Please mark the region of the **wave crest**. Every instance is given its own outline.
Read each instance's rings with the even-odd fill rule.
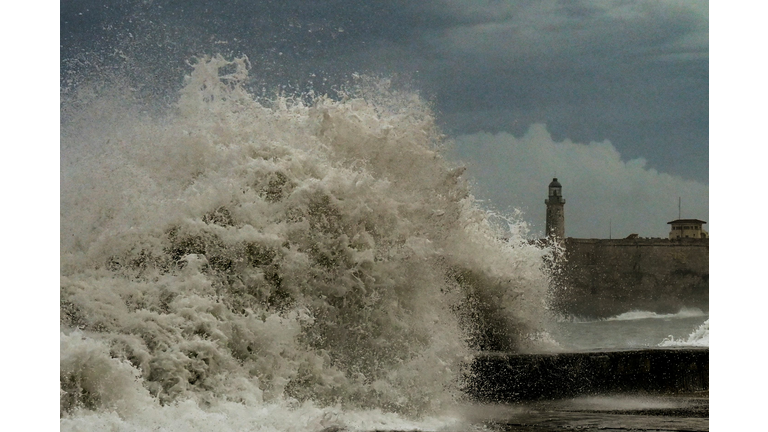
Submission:
[[[248,59],[226,60],[219,56],[197,61],[173,112],[158,115],[135,109],[114,94],[90,96],[90,103],[72,103],[62,126],[62,350],[81,350],[74,333],[109,348],[109,358],[130,366],[154,403],[171,404],[190,399],[205,407],[227,402],[257,405],[285,400],[391,411],[413,416],[441,410],[455,401],[460,384],[460,367],[474,349],[530,349],[543,322],[548,278],[540,263],[547,250],[531,246],[519,234],[503,242],[501,227],[476,205],[459,168],[441,156],[442,138],[426,105],[417,98],[375,90],[376,99],[348,95],[340,100],[277,96],[266,105],[246,91]]]

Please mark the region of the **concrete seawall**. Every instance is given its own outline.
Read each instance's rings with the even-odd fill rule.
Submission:
[[[468,370],[472,378],[465,392],[483,402],[511,402],[562,399],[581,395],[630,394],[676,394],[708,391],[709,365],[709,348],[689,348],[657,349],[549,354],[486,353],[476,358]]]
[[[675,313],[682,307],[695,307],[708,312],[709,264],[709,239],[686,239],[678,240],[656,239],[623,239],[619,240],[567,238],[564,242],[564,260],[558,261],[559,272],[553,288],[553,306],[558,310],[569,314],[586,317],[605,318],[633,310],[643,310],[661,313]]]

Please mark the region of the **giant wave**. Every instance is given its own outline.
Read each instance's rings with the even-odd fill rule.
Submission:
[[[477,349],[532,350],[539,344],[548,319],[545,303],[549,277],[541,262],[551,251],[527,242],[517,221],[493,218],[476,204],[459,165],[450,162],[441,153],[445,142],[427,105],[416,95],[366,82],[337,98],[316,95],[286,96],[257,101],[247,90],[248,60],[215,56],[196,62],[172,110],[149,110],[131,100],[129,88],[84,85],[62,100],[60,412],[62,430],[211,430],[320,430],[328,427],[407,428],[453,424],[463,382],[462,366]]]

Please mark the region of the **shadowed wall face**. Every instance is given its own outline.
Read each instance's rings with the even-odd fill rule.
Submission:
[[[554,292],[554,306],[559,311],[576,316],[604,318],[635,310],[642,310],[659,313],[674,313],[685,307],[695,307],[708,312],[708,239],[686,239],[674,241],[662,239],[601,240],[567,238],[565,242],[565,260],[561,264],[562,270]]]
[[[477,357],[469,367],[470,377],[466,390],[469,395],[481,401],[494,403],[569,398],[581,395],[608,394],[612,393],[675,394],[708,391],[709,349],[694,348],[690,349],[663,349],[620,351],[544,354],[487,353]]]

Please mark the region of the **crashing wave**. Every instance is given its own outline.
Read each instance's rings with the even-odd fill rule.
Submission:
[[[275,406],[309,409],[380,410],[412,418],[444,411],[461,398],[461,365],[477,349],[525,350],[534,347],[546,320],[545,303],[548,278],[541,264],[548,250],[528,244],[519,232],[506,241],[502,227],[476,204],[462,175],[464,170],[442,157],[443,139],[427,106],[414,95],[364,86],[336,100],[327,97],[297,98],[277,96],[268,103],[253,98],[246,90],[248,59],[229,61],[215,57],[199,60],[187,80],[174,110],[160,115],[127,102],[119,89],[81,90],[62,103],[61,256],[61,414],[72,428],[88,418],[108,423],[160,409],[176,410],[181,417],[191,404],[210,413],[238,404],[268,411]]]
[[[709,347],[709,320],[707,320],[702,324],[689,335],[687,339],[676,339],[671,335],[663,340],[658,346],[667,347],[682,347],[686,346],[701,347]]]

